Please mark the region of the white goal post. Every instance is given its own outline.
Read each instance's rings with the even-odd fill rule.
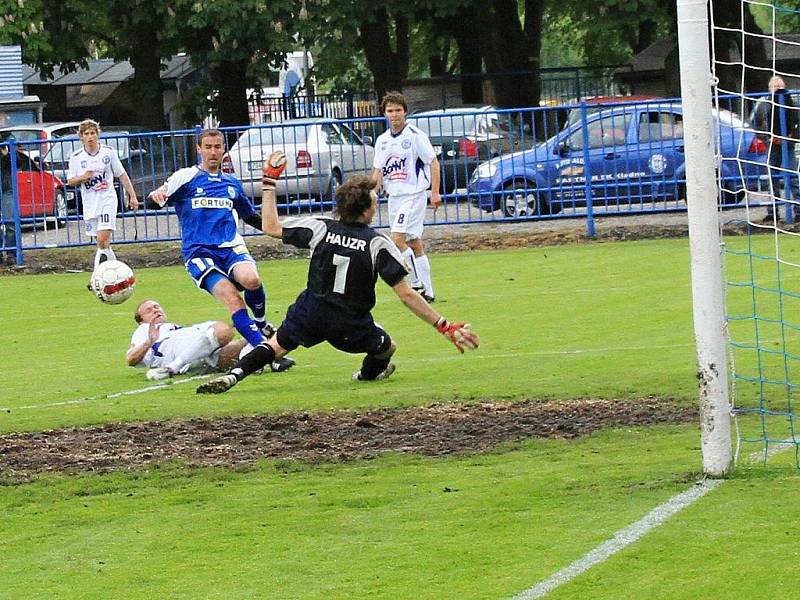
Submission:
[[[716,176],[714,137],[712,129],[712,77],[709,42],[708,2],[704,0],[677,0],[680,71],[686,166],[688,220],[690,241],[693,318],[697,354],[703,471],[709,477],[723,477],[729,472],[732,459],[731,428],[731,409],[728,389],[726,324],[723,277],[717,202],[718,194]]]

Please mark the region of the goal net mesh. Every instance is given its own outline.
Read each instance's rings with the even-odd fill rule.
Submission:
[[[800,229],[795,225],[798,177],[795,139],[800,101],[800,32],[800,14],[800,1],[795,8],[786,3],[742,0],[739,18],[711,10],[712,54],[717,109],[733,107],[766,145],[760,177],[754,182],[742,177],[736,209],[722,212],[727,316],[734,425],[737,436],[737,454],[763,451],[765,459],[776,446],[794,445],[796,464],[800,465],[796,396],[800,385]],[[753,165],[739,164],[740,173]]]

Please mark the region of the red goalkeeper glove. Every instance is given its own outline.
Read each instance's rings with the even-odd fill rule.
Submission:
[[[462,354],[466,350],[473,350],[479,347],[479,338],[477,334],[471,330],[471,326],[467,323],[451,323],[442,316],[435,325],[436,329],[448,339]]]
[[[285,153],[279,150],[271,153],[264,163],[262,173],[262,186],[270,187],[274,188],[277,184],[277,180],[282,175],[287,163],[287,159]]]

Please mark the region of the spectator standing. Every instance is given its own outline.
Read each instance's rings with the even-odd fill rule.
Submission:
[[[12,170],[10,149],[9,145],[0,145],[0,226],[4,250],[0,256],[1,263],[10,265],[16,262],[15,252],[16,240],[16,234],[14,218],[14,202],[12,182]]]
[[[430,306],[408,283],[405,262],[392,241],[369,226],[377,210],[377,199],[372,178],[364,176],[351,177],[336,191],[336,219],[309,217],[279,219],[275,201],[275,183],[285,164],[285,156],[276,151],[265,162],[262,184],[262,231],[298,248],[308,248],[311,252],[306,288],[287,311],[286,317],[274,336],[241,359],[229,373],[205,383],[198,388],[197,393],[221,393],[227,391],[247,376],[299,346],[311,347],[325,341],[343,352],[365,354],[360,369],[352,375],[355,381],[383,380],[392,375],[396,367],[390,360],[397,347],[387,332],[374,322],[371,312],[375,304],[375,286],[379,277],[385,281],[410,311],[445,335],[461,352],[479,347],[478,336],[465,323],[450,323]]]
[[[759,135],[768,147],[768,167],[771,186],[772,203],[768,208],[767,219],[771,221],[775,218],[780,219],[778,211],[773,209],[779,199],[791,191],[783,188],[782,183],[787,172],[791,182],[797,181],[797,161],[795,155],[795,146],[800,132],[798,108],[786,87],[784,79],[779,76],[773,76],[768,83],[769,96],[759,101],[754,110],[754,124]],[[797,183],[792,183],[792,188],[797,195]]]
[[[440,186],[440,166],[435,152],[426,134],[406,120],[408,107],[404,96],[398,92],[388,92],[382,99],[381,108],[391,127],[376,139],[372,178],[375,186],[382,185],[388,196],[388,208],[390,224],[390,236],[397,246],[409,267],[412,287],[421,293],[429,303],[435,299],[430,262],[425,252],[422,238],[427,202],[427,189],[431,194],[431,205],[436,209],[441,205]]]
[[[261,219],[238,179],[221,171],[221,164],[224,152],[224,139],[221,130],[207,129],[199,133],[197,150],[200,157],[200,165],[181,169],[172,174],[163,185],[149,195],[159,206],[174,205],[180,224],[182,241],[182,252],[187,272],[199,288],[212,295],[229,311],[234,327],[254,348],[273,335],[275,329],[266,319],[266,295],[255,262],[238,230],[237,216],[255,228],[261,228]],[[271,365],[274,372],[289,369],[295,362],[289,358],[282,358]],[[252,318],[248,312],[248,306],[252,312]]]
[[[127,194],[129,206],[132,210],[137,210],[139,203],[134,187],[120,160],[116,150],[107,145],[100,143],[99,137],[101,130],[98,122],[87,118],[79,124],[78,131],[83,147],[70,155],[67,184],[71,186],[79,186],[86,234],[95,239],[97,248],[94,261],[94,268],[106,260],[115,260],[116,256],[111,246],[112,235],[116,228],[116,221],[118,201],[113,178],[118,178]]]

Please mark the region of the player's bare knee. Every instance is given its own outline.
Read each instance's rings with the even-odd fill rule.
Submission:
[[[217,340],[219,346],[224,346],[232,341],[234,334],[234,329],[228,324],[221,321],[216,321],[213,326],[214,334]]]

